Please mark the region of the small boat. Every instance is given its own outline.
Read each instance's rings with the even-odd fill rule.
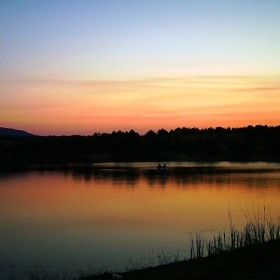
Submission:
[[[160,170],[164,170],[168,169],[165,163],[162,165],[159,163],[157,167],[159,171]]]

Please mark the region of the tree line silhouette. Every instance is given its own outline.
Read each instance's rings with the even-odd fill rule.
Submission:
[[[0,136],[0,162],[2,165],[9,164],[26,164],[77,163],[87,163],[99,161],[146,161],[193,160],[201,160],[214,161],[221,160],[244,161],[256,161],[260,160],[275,161],[280,161],[280,126],[257,125],[238,128],[223,128],[221,127],[200,129],[196,128],[178,128],[168,131],[162,128],[156,132],[151,130],[142,136],[133,130],[127,131],[114,131],[111,133],[95,133],[90,136],[82,136],[78,135],[68,136],[42,136],[26,137],[4,136]]]

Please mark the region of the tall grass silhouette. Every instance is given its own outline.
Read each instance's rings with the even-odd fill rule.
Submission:
[[[264,205],[263,209],[263,213],[261,215],[259,207],[256,214],[253,208],[253,214],[252,218],[246,206],[246,211],[241,208],[247,220],[243,230],[237,230],[233,224],[231,211],[232,210],[228,209],[228,213],[230,228],[229,235],[224,231],[213,237],[213,239],[207,240],[197,233],[195,239],[191,239],[190,253],[191,259],[195,259],[200,258],[205,256],[204,253],[206,250],[209,255],[217,254],[224,251],[229,251],[246,246],[267,242],[271,241],[280,240],[280,220],[277,222],[273,221],[271,217],[267,220],[266,213],[266,208]]]

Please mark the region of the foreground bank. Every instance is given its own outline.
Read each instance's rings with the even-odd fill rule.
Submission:
[[[220,233],[211,240],[207,241],[198,235],[190,246],[191,254],[191,259],[182,261],[176,260],[170,263],[163,265],[141,269],[128,271],[123,273],[112,273],[106,272],[99,275],[94,275],[87,277],[81,277],[80,280],[91,280],[120,279],[147,279],[162,279],[168,280],[175,279],[191,279],[195,280],[206,279],[258,279],[262,280],[275,279],[280,279],[280,224],[265,220],[265,208],[264,215],[261,220],[259,213],[253,216],[257,218],[253,222],[249,220],[242,231],[237,231],[231,223],[230,237],[226,237],[226,233]],[[205,251],[207,251],[208,257],[203,257]]]
[[[259,280],[280,279],[280,240],[275,241],[270,241],[265,243],[242,247],[232,251],[227,251],[214,255],[203,258],[177,262],[166,265],[154,267],[117,274],[117,275],[122,277],[122,279],[131,279],[136,280],[145,279],[149,280],[164,279],[162,280],[181,279],[197,280],[204,279],[252,279]],[[114,279],[112,273],[105,273],[101,275],[81,278],[82,279],[92,280]]]

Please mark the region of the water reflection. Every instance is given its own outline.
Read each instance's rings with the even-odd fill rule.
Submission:
[[[134,187],[138,185],[139,181],[146,183],[151,187],[156,186],[166,187],[171,185],[175,187],[186,187],[190,185],[205,184],[219,186],[235,185],[240,183],[244,186],[251,187],[260,187],[264,188],[272,184],[278,184],[280,177],[280,169],[267,169],[263,168],[259,169],[234,169],[224,168],[222,169],[217,167],[213,168],[204,168],[175,168],[165,171],[133,169],[131,168],[127,170],[123,169],[93,169],[89,172],[85,172],[82,170],[72,170],[70,174],[74,180],[83,180],[86,182],[92,181],[96,183],[106,180],[111,182],[113,186],[125,185],[128,187]]]
[[[0,269],[10,263],[20,266],[38,263],[50,266],[57,264],[66,269],[76,263],[79,268],[95,259],[96,266],[108,265],[113,262],[121,266],[130,258],[138,259],[142,255],[148,255],[153,250],[175,250],[184,245],[184,253],[187,254],[187,243],[193,233],[198,231],[211,238],[215,232],[228,228],[227,209],[231,208],[234,223],[237,228],[243,226],[246,220],[240,208],[253,207],[258,211],[265,205],[273,218],[278,218],[280,211],[280,166],[262,163],[250,165],[206,164],[184,166],[168,163],[169,169],[164,172],[158,171],[153,163],[129,165],[120,164],[85,166],[70,168],[56,168],[52,171],[45,169],[22,172],[0,174],[0,203],[1,207],[0,230],[3,236],[0,241]]]

